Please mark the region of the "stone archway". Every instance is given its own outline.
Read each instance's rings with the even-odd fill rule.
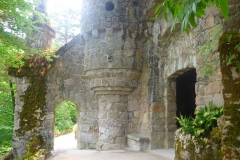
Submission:
[[[63,101],[57,105],[55,109],[55,120],[54,131],[53,131],[55,136],[54,137],[54,152],[58,152],[61,150],[68,150],[73,148],[73,146],[76,150],[77,146],[77,129],[76,132],[74,132],[73,127],[75,124],[79,127],[77,118],[78,120],[79,109],[76,104],[71,101]],[[59,137],[57,137],[62,135],[66,135],[65,136]],[[61,142],[66,139],[68,141]]]

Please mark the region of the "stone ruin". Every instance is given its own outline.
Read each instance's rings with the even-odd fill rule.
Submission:
[[[78,124],[77,141],[79,149],[88,149],[105,150],[129,148],[135,150],[149,150],[174,147],[175,132],[177,128],[176,119],[177,114],[182,113],[188,116],[194,113],[195,108],[207,105],[210,100],[216,106],[224,105],[226,97],[223,93],[224,87],[222,82],[223,74],[219,69],[211,76],[203,76],[203,70],[204,66],[214,60],[217,62],[216,66],[221,67],[220,54],[217,47],[211,51],[216,53],[207,61],[198,54],[200,49],[211,37],[211,33],[216,26],[222,26],[224,34],[238,32],[240,28],[240,2],[236,0],[229,0],[230,17],[228,21],[223,18],[219,9],[213,7],[206,9],[206,15],[197,21],[199,27],[190,31],[189,36],[185,33],[180,33],[178,24],[174,33],[170,33],[171,23],[165,21],[163,17],[155,19],[154,10],[161,1],[157,0],[84,0],[82,8],[81,33],[75,37],[67,44],[59,49],[56,53],[59,57],[55,60],[45,78],[39,79],[40,73],[29,74],[13,72],[9,73],[17,86],[15,113],[15,122],[13,142],[13,152],[16,157],[23,157],[30,152],[31,144],[37,143],[41,156],[48,157],[53,149],[55,108],[61,102],[67,100],[76,104],[78,111]],[[45,27],[48,36],[39,36],[40,40],[33,44],[41,47],[48,46],[54,36],[53,32],[49,32],[49,28]],[[37,107],[34,102],[29,104],[33,109],[24,108],[26,101],[22,99],[30,89],[37,102],[42,101]],[[42,91],[45,95],[40,98],[38,93]],[[31,83],[37,79],[39,83]],[[42,88],[36,89],[40,83]],[[36,125],[32,125],[33,119]],[[40,142],[34,142],[37,138]]]

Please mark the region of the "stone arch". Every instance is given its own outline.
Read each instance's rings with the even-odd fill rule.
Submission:
[[[79,126],[78,123],[81,122],[77,120],[78,118],[78,116],[80,112],[80,107],[76,106],[78,105],[72,101],[66,100],[61,101],[58,105],[57,103],[57,106],[55,106],[54,121],[54,127],[55,125],[54,131],[53,131],[56,136],[56,119],[57,113],[56,111],[58,107],[61,107],[61,104],[63,106],[65,110],[64,110],[65,112],[67,108],[66,103],[69,103],[70,101],[70,105],[74,105],[73,106],[76,110],[77,111],[76,116],[76,122],[73,123],[71,127],[73,127],[74,124],[78,124],[76,125]],[[70,119],[67,119],[71,117],[65,117],[65,120],[69,120]],[[77,133],[75,137],[77,141],[78,136],[77,138]],[[61,147],[59,148],[63,148],[65,147]],[[54,150],[55,152],[55,147]],[[68,116],[70,116],[69,114]],[[67,125],[66,123],[65,125]],[[77,145],[76,146],[77,148]]]

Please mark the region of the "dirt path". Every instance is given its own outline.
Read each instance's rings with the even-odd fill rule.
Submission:
[[[77,143],[75,139],[74,138],[74,134],[69,134],[65,135],[55,138],[54,144],[55,142],[53,156],[50,160],[173,160],[174,158],[174,151],[173,149],[167,150],[168,149],[162,150],[154,150],[147,152],[138,152],[125,149],[126,150],[116,150],[106,151],[86,150],[78,150],[77,147]]]

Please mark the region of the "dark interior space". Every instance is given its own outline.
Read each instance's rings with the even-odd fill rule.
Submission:
[[[184,116],[185,117],[190,117],[195,118],[194,112],[196,107],[195,100],[196,95],[195,92],[196,74],[196,69],[195,69],[188,71],[181,75],[177,77],[176,82],[176,86],[177,110],[177,117],[181,116],[180,115],[180,114]],[[179,128],[180,126],[178,122],[177,123],[177,127]]]

